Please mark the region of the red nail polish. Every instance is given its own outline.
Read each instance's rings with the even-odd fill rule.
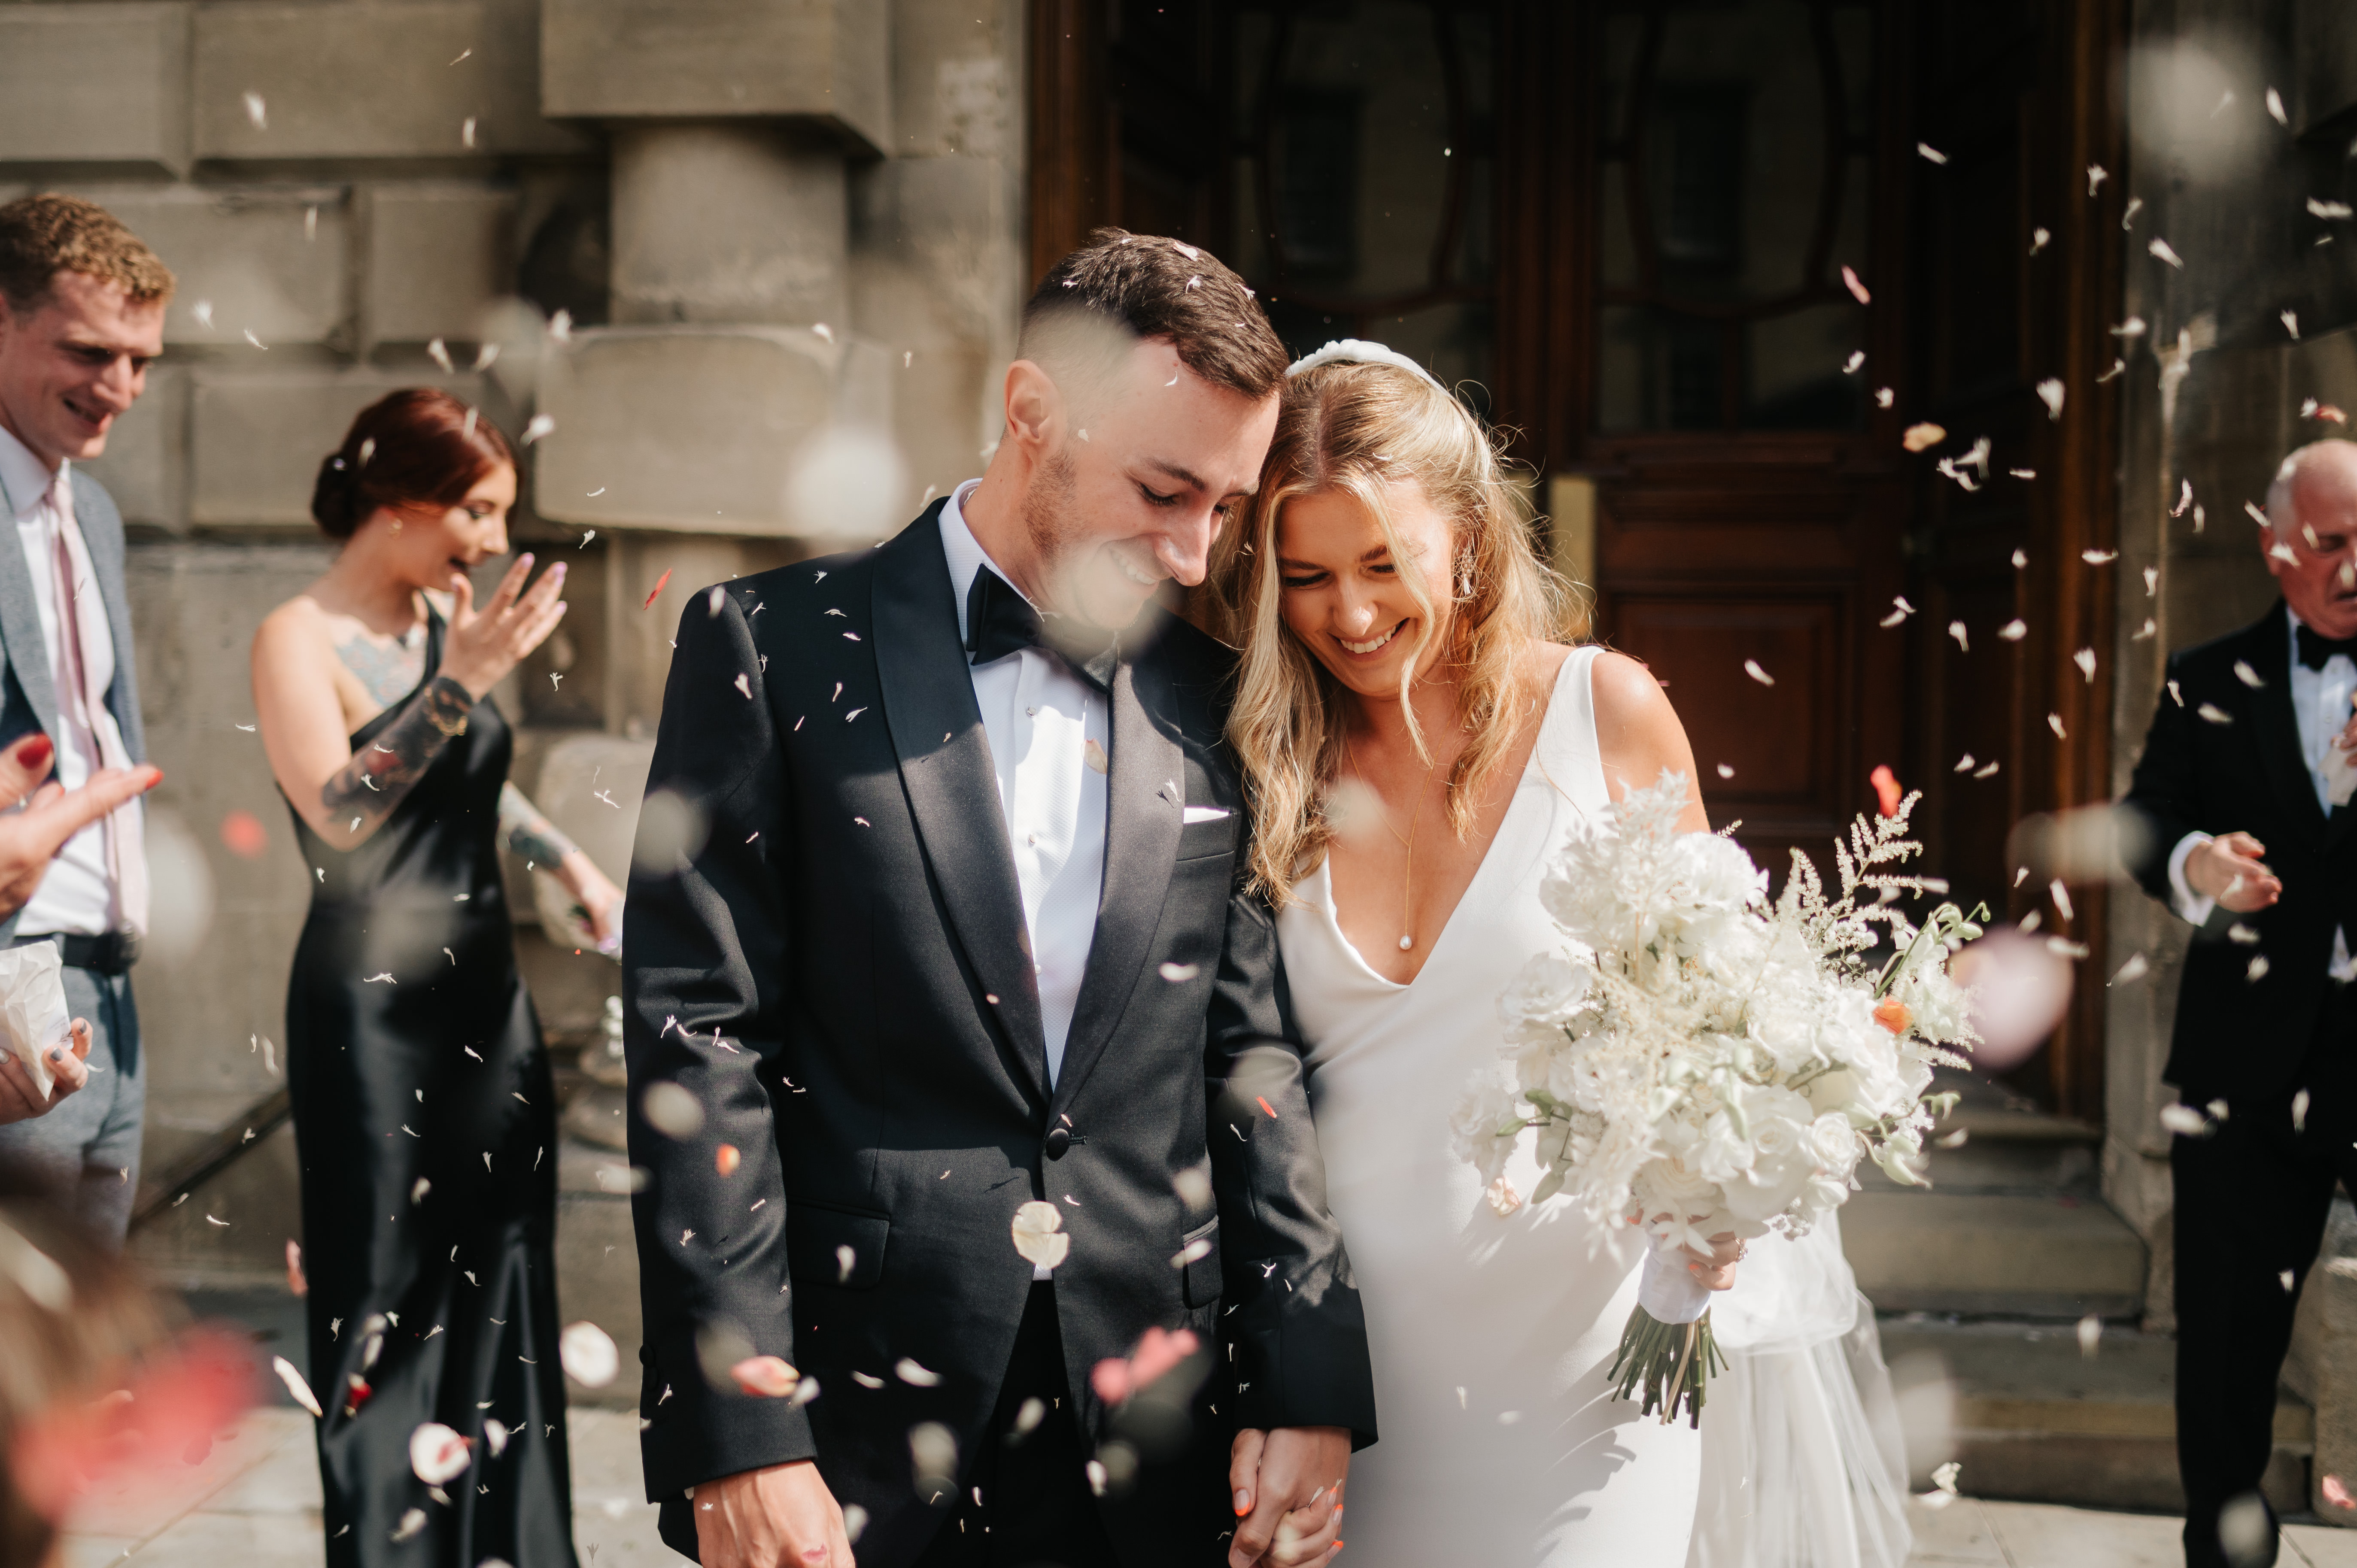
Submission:
[[[38,767],[50,758],[54,752],[54,745],[45,733],[36,732],[19,744],[17,756],[21,764],[27,767]]]

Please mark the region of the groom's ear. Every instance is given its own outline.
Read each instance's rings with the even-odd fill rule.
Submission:
[[[1066,418],[1066,402],[1060,388],[1045,368],[1032,360],[1016,360],[1008,369],[1005,389],[1006,438],[1022,446],[1033,459],[1056,446],[1064,434],[1061,427]]]

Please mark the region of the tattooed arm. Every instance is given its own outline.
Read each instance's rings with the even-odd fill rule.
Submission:
[[[395,811],[452,738],[463,734],[475,695],[448,675],[437,675],[398,713],[380,735],[324,781],[317,795],[323,819],[313,822],[329,843],[348,851],[365,842]]]
[[[553,631],[565,607],[556,596],[565,577],[562,563],[524,591],[533,559],[527,554],[517,562],[479,614],[467,578],[452,575],[453,605],[438,673],[356,756],[346,740],[345,714],[335,684],[336,658],[327,612],[309,594],[290,601],[264,619],[252,650],[253,688],[263,740],[279,787],[307,822],[333,846],[347,851],[366,841],[393,811],[453,737],[463,732],[468,712],[530,650]]]
[[[602,947],[619,936],[621,892],[573,842],[555,827],[511,781],[502,787],[499,811],[502,841],[533,868],[551,873],[573,896],[594,940]]]
[[[554,870],[570,854],[579,853],[573,842],[554,826],[523,792],[511,781],[503,785],[499,802],[499,819],[503,843],[534,868],[546,867]]]

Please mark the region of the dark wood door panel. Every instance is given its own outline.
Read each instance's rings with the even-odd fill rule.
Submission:
[[[1847,811],[1855,738],[1846,717],[1856,700],[1846,674],[1850,599],[1839,589],[1760,594],[1753,585],[1729,585],[1718,593],[1690,585],[1673,594],[1615,593],[1598,606],[1611,645],[1645,663],[1674,704],[1693,746],[1706,808],[1716,826],[1740,819],[1738,836],[1758,863],[1781,879],[1795,845],[1819,860]],[[1775,685],[1763,685],[1746,672],[1748,660],[1773,677]]]

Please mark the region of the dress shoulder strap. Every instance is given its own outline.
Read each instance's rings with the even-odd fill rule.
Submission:
[[[1592,693],[1592,668],[1603,649],[1592,644],[1573,648],[1558,673],[1533,754],[1532,767],[1542,773],[1545,781],[1583,810],[1597,811],[1609,805],[1610,797],[1601,763]]]

